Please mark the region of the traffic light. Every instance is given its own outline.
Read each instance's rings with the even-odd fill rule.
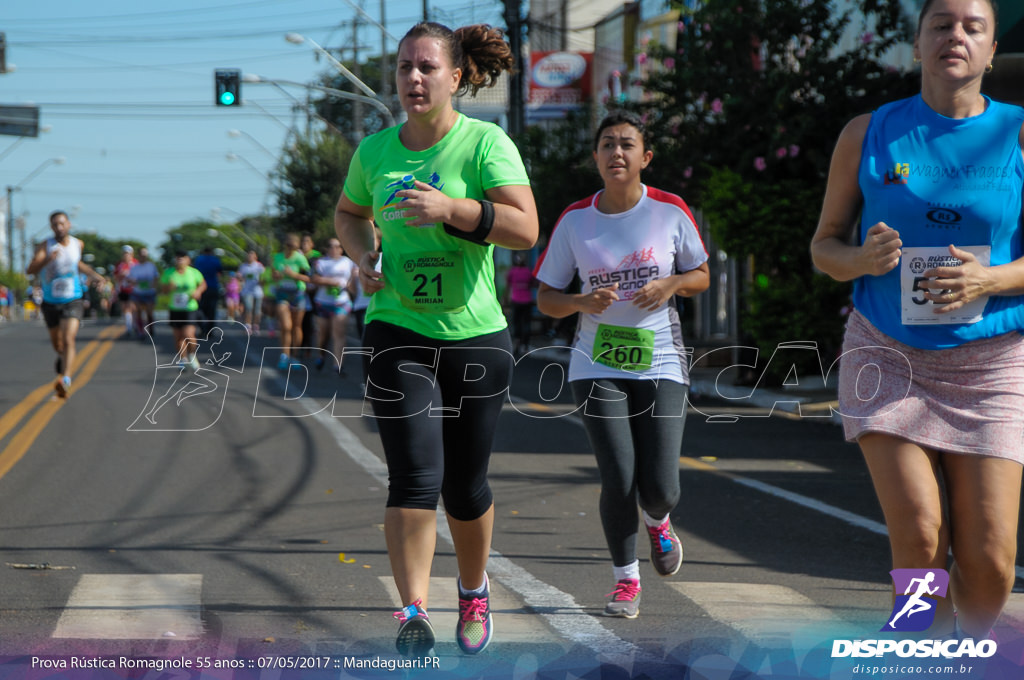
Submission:
[[[236,106],[241,105],[241,74],[239,69],[215,69],[215,102],[217,106]]]

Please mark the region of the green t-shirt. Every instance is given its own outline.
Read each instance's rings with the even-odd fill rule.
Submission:
[[[485,199],[487,190],[508,185],[530,185],[519,151],[500,127],[460,115],[452,128],[440,142],[425,151],[410,151],[399,142],[399,127],[392,127],[364,139],[355,152],[344,187],[345,196],[357,205],[372,206],[375,223],[381,229],[385,288],[372,295],[366,318],[400,325],[428,337],[446,340],[464,339],[502,330],[507,325],[495,290],[492,244],[481,246],[446,234],[441,223],[408,227],[396,192],[414,186],[414,179],[427,183],[453,198]]]
[[[204,280],[202,273],[193,267],[187,267],[184,272],[180,272],[175,268],[166,269],[161,276],[161,284],[171,284],[169,309],[173,311],[198,311],[198,302],[192,295]]]
[[[283,272],[287,267],[297,273],[306,274],[311,270],[307,259],[300,250],[295,250],[289,257],[282,253],[275,253],[272,260],[272,267],[274,271]],[[276,290],[284,292],[304,292],[306,288],[306,282],[286,277],[276,280]]]

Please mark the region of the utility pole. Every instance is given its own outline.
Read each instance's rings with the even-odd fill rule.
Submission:
[[[516,60],[516,67],[509,79],[509,126],[512,136],[521,135],[525,130],[524,73],[529,70],[528,65],[524,68],[523,62],[521,4],[521,0],[503,0],[505,7],[505,20],[507,25],[510,48]]]
[[[428,0],[422,0],[422,18],[424,22],[428,21]]]
[[[391,109],[390,96],[390,78],[391,78],[386,26],[386,0],[380,0],[381,48],[381,55],[380,66],[381,74],[380,97]]]
[[[360,24],[358,15],[353,18],[353,38],[352,42],[353,58],[353,72],[358,80],[362,81],[361,66],[359,60],[359,26]],[[360,101],[353,101],[353,110],[354,136],[357,141],[363,139],[363,109]]]
[[[568,36],[569,32],[568,28],[569,24],[568,17],[568,0],[561,0],[560,15],[560,50],[564,52],[568,50]]]

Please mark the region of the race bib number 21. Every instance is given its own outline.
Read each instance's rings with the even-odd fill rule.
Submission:
[[[402,261],[396,286],[404,306],[415,311],[441,313],[453,313],[463,311],[467,301],[464,283],[464,267],[462,253],[457,251],[422,252],[408,257]]]

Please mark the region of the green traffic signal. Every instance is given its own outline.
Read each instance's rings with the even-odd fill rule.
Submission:
[[[215,79],[215,102],[217,106],[236,106],[241,104],[240,88],[241,86],[241,73],[239,69],[216,69],[214,73]]]

